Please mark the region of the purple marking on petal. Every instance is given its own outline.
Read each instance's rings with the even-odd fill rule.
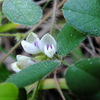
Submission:
[[[36,62],[35,60],[31,59],[31,61]]]
[[[37,46],[37,41],[36,42],[35,40],[34,45]]]
[[[49,48],[49,46],[52,50],[52,45],[47,45],[47,51]]]
[[[47,51],[49,49],[49,45],[47,45]]]
[[[37,40],[36,42],[35,40],[34,45],[35,47],[39,48]]]
[[[52,45],[50,45],[50,46],[52,50]]]

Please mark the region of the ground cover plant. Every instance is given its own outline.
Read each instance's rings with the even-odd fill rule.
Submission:
[[[0,0],[0,52],[0,95],[0,100],[58,100],[100,100],[100,41],[100,0],[42,0]]]

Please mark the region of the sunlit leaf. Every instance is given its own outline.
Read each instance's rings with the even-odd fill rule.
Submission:
[[[4,84],[0,84],[0,100],[16,100],[16,99],[18,95],[18,90],[16,86],[12,84],[8,83]]]
[[[15,28],[18,27],[18,24],[11,23],[7,23],[7,24],[0,26],[0,32],[5,32]]]

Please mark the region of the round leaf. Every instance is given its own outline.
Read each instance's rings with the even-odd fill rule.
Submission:
[[[8,83],[4,84],[0,84],[0,100],[16,100],[16,99],[18,95],[18,90],[16,86],[12,84]]]
[[[41,8],[37,5],[31,0],[5,0],[3,4],[3,11],[7,18],[13,22],[16,23],[26,25],[32,25],[36,23],[40,20],[42,16],[42,12]]]
[[[66,2],[63,8],[63,13],[66,20],[75,28],[83,32],[88,35],[99,36],[100,36],[100,0],[90,0],[92,1],[88,0],[68,0],[70,1]]]
[[[78,94],[76,95],[81,95],[86,96],[95,94],[100,91],[100,58],[90,58],[92,59],[87,59],[80,61],[73,65],[69,67],[67,71],[66,72],[65,79],[66,77],[67,84],[73,93]]]

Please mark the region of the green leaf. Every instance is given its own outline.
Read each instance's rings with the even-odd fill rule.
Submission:
[[[61,31],[59,37],[58,35],[57,44],[57,51],[59,55],[65,56],[73,49],[81,43],[86,37],[86,36],[75,29],[69,24],[66,24]]]
[[[12,84],[8,83],[4,84],[0,84],[0,100],[16,100],[16,99],[18,95],[18,90],[16,86]]]
[[[19,26],[17,25],[19,24],[10,23],[0,26],[0,32],[5,32],[15,28]]]
[[[44,76],[48,74],[55,68],[59,65],[59,62],[49,61],[44,61],[39,63],[33,64],[33,65],[28,67],[24,69],[18,73],[14,75],[11,76],[7,81],[7,82],[12,83],[19,87],[23,87],[27,85],[31,84],[39,80],[44,77]]]
[[[100,0],[90,0],[92,1],[88,0],[68,0],[70,1],[66,2],[63,8],[63,13],[65,18],[72,26],[80,31],[81,31],[86,34],[88,35],[99,36],[100,36]]]
[[[6,80],[11,74],[12,73],[7,70],[5,65],[3,64],[1,65],[0,66],[0,83],[6,81]]]
[[[33,25],[39,21],[40,21],[40,20],[42,16],[42,12],[41,8],[37,5],[31,0],[5,0],[3,4],[3,11],[7,18],[13,22],[16,23],[26,25]]]
[[[73,93],[77,94],[78,95],[88,96],[89,95],[93,95],[99,92],[100,90],[100,58],[92,58],[88,59],[85,59],[80,61],[69,67],[67,71],[66,70],[66,74],[65,76],[67,84]]]

